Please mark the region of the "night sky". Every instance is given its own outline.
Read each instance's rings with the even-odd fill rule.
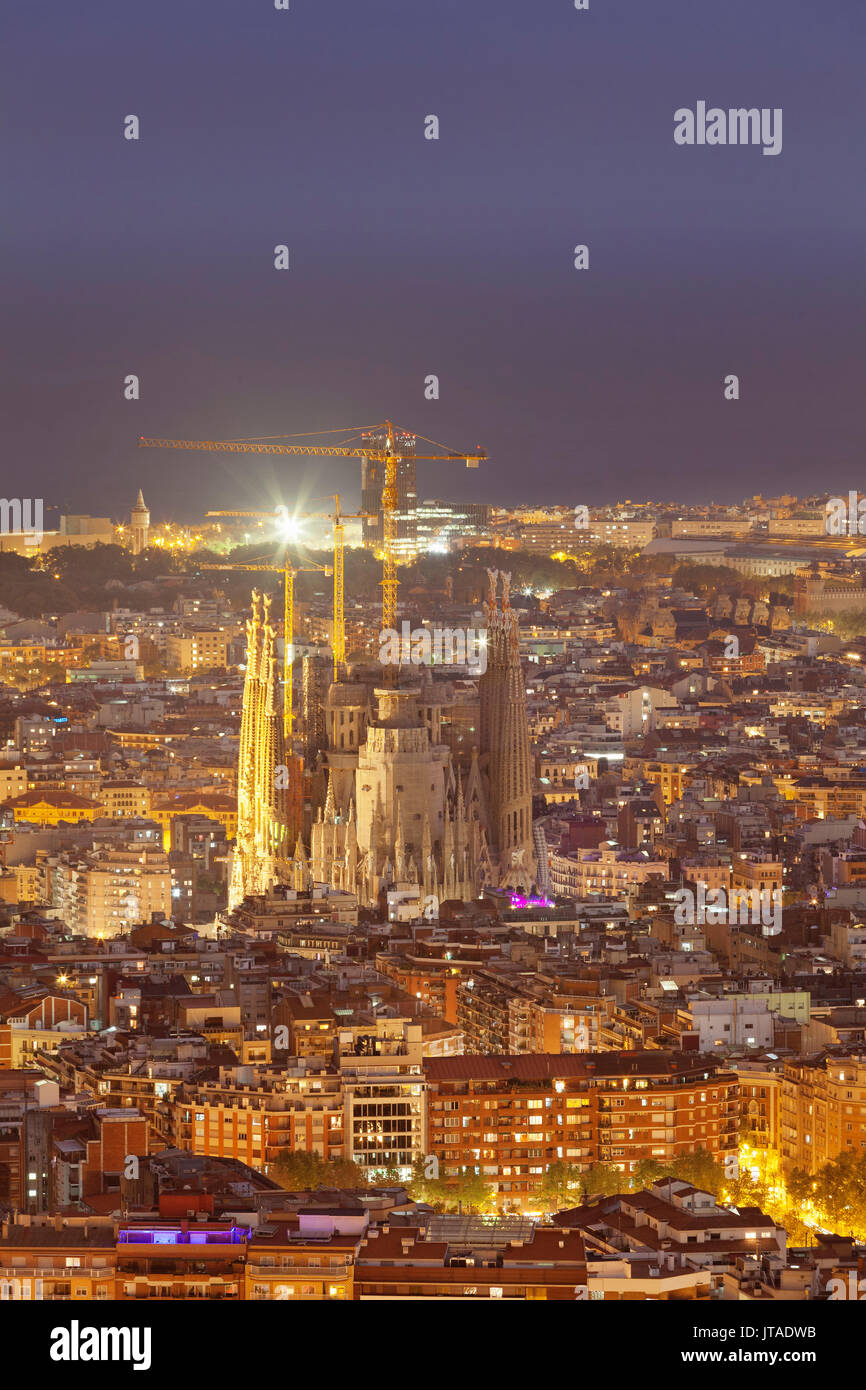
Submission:
[[[837,490],[863,485],[866,7],[863,0],[593,0],[583,14],[568,0],[292,0],[288,14],[261,0],[7,0],[0,23],[0,122],[3,492],[120,518],[142,485],[154,519],[197,519],[207,507],[266,506],[338,488],[357,502],[359,463],[138,451],[137,436],[236,438],[373,424],[386,417],[458,449],[488,448],[491,462],[477,473],[453,464],[419,466],[419,496],[591,504],[614,498],[733,501],[756,492]],[[760,148],[678,148],[673,141],[674,110],[697,104],[783,108],[783,153],[765,158]],[[741,400],[723,400],[723,376],[740,375]],[[590,270],[573,270],[574,244],[590,245]],[[141,377],[141,401],[122,399],[128,372]],[[291,270],[273,269],[275,244],[290,246]],[[141,118],[140,141],[123,139],[125,115]],[[424,140],[425,115],[440,117],[440,141]],[[439,375],[440,400],[424,400],[424,376]]]

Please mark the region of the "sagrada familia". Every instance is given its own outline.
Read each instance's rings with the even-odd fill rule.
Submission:
[[[285,734],[277,683],[276,630],[270,619],[271,599],[254,590],[252,597],[252,616],[246,622],[247,658],[240,733],[238,773],[238,831],[232,858],[229,898],[229,906],[236,906],[246,895],[263,893],[283,874],[288,848],[288,778],[280,777],[280,769],[287,770]]]
[[[280,881],[302,892],[319,883],[356,893],[360,906],[376,907],[384,890],[404,888],[423,897],[469,901],[490,887],[528,894],[534,886],[536,871],[532,835],[531,768],[524,682],[518,651],[518,620],[509,599],[510,574],[490,570],[486,615],[486,668],[479,679],[478,739],[468,770],[460,771],[440,735],[444,682],[435,682],[429,666],[391,683],[350,678],[332,683],[325,698],[326,747],[320,755],[326,776],[324,802],[316,811],[304,846],[300,797],[293,794],[299,761],[288,753],[281,721],[274,642],[268,600],[254,592],[252,619],[247,624],[247,665],[239,752],[238,829],[232,866],[230,907]]]

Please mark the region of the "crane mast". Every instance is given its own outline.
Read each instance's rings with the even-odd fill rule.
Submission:
[[[294,582],[297,574],[315,571],[329,573],[328,567],[315,564],[292,566],[287,552],[284,566],[278,566],[265,563],[202,564],[202,570],[217,571],[240,571],[277,573],[284,575],[284,643],[283,666],[283,722],[288,752],[290,750],[293,727],[293,662],[294,640]],[[269,517],[271,513],[245,511],[241,512],[210,512],[206,515]]]
[[[383,517],[382,576],[382,628],[396,629],[398,580],[396,554],[398,495],[398,472],[403,456],[398,447],[395,428],[390,420],[371,429],[384,435],[384,448],[372,447],[363,442],[359,445],[295,444],[273,443],[266,440],[175,440],[141,436],[138,447],[276,455],[340,457],[367,457],[383,463],[382,512]],[[412,454],[416,460],[441,462],[447,460],[462,460],[470,468],[476,468],[486,457],[486,452],[461,453],[436,445],[442,452],[428,455]],[[342,545],[339,583],[340,595],[340,612],[342,612]],[[271,513],[243,512],[232,515],[275,515]],[[337,576],[335,572],[335,614]],[[335,621],[335,646],[338,640]],[[345,646],[343,628],[342,641]]]

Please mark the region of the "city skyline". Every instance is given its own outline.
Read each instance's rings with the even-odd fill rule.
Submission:
[[[249,1303],[317,1304],[320,1326],[359,1320],[347,1367],[386,1347],[411,1368],[421,1342],[405,1317],[407,1358],[370,1305],[389,1302],[447,1330],[451,1304],[571,1302],[607,1376],[721,1363],[830,1366],[855,1344],[828,1303],[866,1298],[866,492],[858,487],[863,445],[864,0],[251,0],[92,0],[78,7],[45,1],[4,15],[1,413],[5,448],[0,518],[0,1307],[14,1300],[21,1321],[0,1356],[119,1364],[166,1378],[250,1376],[253,1357],[279,1352],[286,1314],[244,1311]],[[614,1317],[628,1347],[604,1344]]]

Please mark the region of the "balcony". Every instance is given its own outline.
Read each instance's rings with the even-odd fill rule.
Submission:
[[[349,1275],[350,1266],[347,1261],[333,1266],[321,1265],[262,1266],[258,1265],[247,1265],[247,1272],[253,1277],[258,1279],[265,1278],[283,1283],[290,1281],[301,1283],[313,1279],[345,1280]]]
[[[239,1297],[237,1286],[224,1286],[208,1288],[184,1287],[164,1293],[165,1281],[143,1288],[139,1287],[133,1292],[124,1292],[123,1298],[128,1301],[146,1301],[151,1299],[168,1300],[220,1300],[237,1301]]]

